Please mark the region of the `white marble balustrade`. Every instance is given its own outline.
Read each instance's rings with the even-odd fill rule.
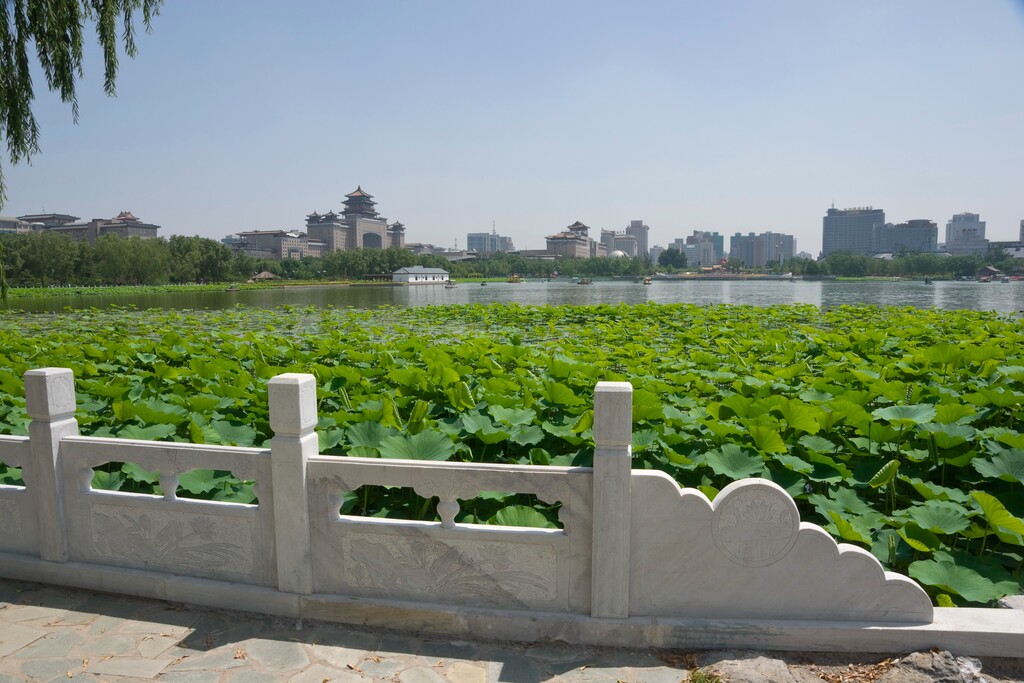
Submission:
[[[271,448],[242,448],[87,437],[78,435],[73,375],[68,369],[46,368],[25,373],[30,437],[0,436],[0,461],[23,469],[25,487],[0,486],[0,575],[274,613],[489,637],[544,638],[622,645],[699,646],[715,633],[716,645],[879,651],[888,640],[905,649],[967,643],[976,655],[1024,651],[1024,619],[987,610],[935,610],[925,592],[911,579],[885,571],[871,554],[855,546],[837,543],[819,527],[802,521],[792,497],[770,481],[754,479],[731,483],[712,502],[696,489],[682,489],[664,473],[631,469],[631,385],[600,382],[595,389],[594,467],[544,467],[323,456],[318,453],[316,387],[312,375],[285,374],[269,383]],[[527,493],[560,507],[558,530],[456,523],[461,504],[488,490]],[[425,498],[437,497],[438,522],[341,516],[342,495],[365,485],[406,487]],[[247,505],[178,498],[178,477],[195,468],[226,470],[257,485],[258,505]],[[109,462],[129,462],[158,474],[163,496],[93,490],[93,468]]]

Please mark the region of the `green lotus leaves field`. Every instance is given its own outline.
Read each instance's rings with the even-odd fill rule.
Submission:
[[[269,440],[267,380],[282,372],[308,372],[317,376],[321,452],[335,455],[551,465],[588,465],[592,462],[593,388],[599,380],[630,381],[634,387],[634,467],[662,470],[712,497],[732,479],[766,476],[795,496],[805,519],[822,525],[839,540],[868,548],[887,568],[908,574],[926,586],[940,605],[986,603],[1021,590],[1024,542],[1024,328],[1020,320],[987,313],[845,306],[823,311],[811,306],[747,307],[650,304],[555,307],[488,305],[352,310],[301,308],[200,312],[96,310],[51,317],[8,314],[0,318],[0,433],[27,433],[22,374],[30,368],[68,366],[76,373],[81,431],[87,435],[260,446]],[[462,505],[459,521],[554,527],[558,509],[527,496],[492,491]],[[434,505],[401,488],[365,487],[345,497],[345,513],[434,519]],[[239,481],[228,472],[195,470],[181,476],[181,495],[254,503],[254,482]],[[157,475],[129,463],[112,463],[96,470],[94,486],[144,492],[159,491]],[[20,484],[20,471],[0,465],[0,484]]]

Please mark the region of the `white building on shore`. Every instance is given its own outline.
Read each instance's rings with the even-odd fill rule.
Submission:
[[[450,281],[449,272],[443,269],[437,268],[429,268],[421,266],[413,266],[397,269],[392,276],[392,281],[396,283],[401,283],[411,285],[428,285],[445,284]]]

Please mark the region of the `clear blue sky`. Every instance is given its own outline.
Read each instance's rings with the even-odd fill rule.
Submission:
[[[771,230],[797,235],[798,249],[819,253],[822,215],[830,205],[883,207],[890,222],[929,217],[943,227],[954,212],[980,212],[990,239],[1015,239],[1024,211],[1024,0],[936,0],[649,2],[518,0],[511,2],[168,0],[150,35],[140,35],[137,59],[122,59],[116,99],[102,95],[102,65],[93,49],[79,87],[80,121],[74,126],[70,107],[48,92],[36,92],[42,151],[30,165],[4,166],[9,190],[5,216],[54,210],[92,219],[128,210],[171,233],[218,237],[243,229],[302,229],[306,213],[341,208],[343,197],[359,184],[376,197],[382,215],[407,225],[407,241],[464,246],[467,232],[489,231],[492,222],[520,248],[543,248],[544,237],[579,219],[593,228],[623,229],[632,218],[649,224],[651,244],[664,244],[697,228],[732,233]]]

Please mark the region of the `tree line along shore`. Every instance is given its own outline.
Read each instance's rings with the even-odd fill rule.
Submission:
[[[453,279],[502,278],[514,274],[526,277],[574,276],[619,277],[651,275],[657,272],[672,274],[701,270],[671,250],[664,252],[657,263],[638,257],[610,258],[560,258],[556,260],[528,259],[516,253],[495,253],[467,261],[453,262],[437,254],[416,254],[404,249],[336,251],[319,257],[281,260],[258,259],[242,251],[234,251],[218,241],[197,236],[176,236],[147,240],[106,235],[93,243],[77,242],[65,236],[45,233],[0,234],[0,265],[10,288],[190,284],[246,282],[259,272],[267,272],[284,281],[353,281],[390,273],[402,267],[417,265],[447,269]],[[936,254],[903,254],[884,260],[839,251],[820,261],[798,258],[767,268],[753,269],[733,258],[721,264],[721,271],[729,273],[786,272],[798,276],[959,278],[975,276],[986,264],[1010,273],[1015,267],[1013,258],[997,251],[985,255],[951,256]]]

